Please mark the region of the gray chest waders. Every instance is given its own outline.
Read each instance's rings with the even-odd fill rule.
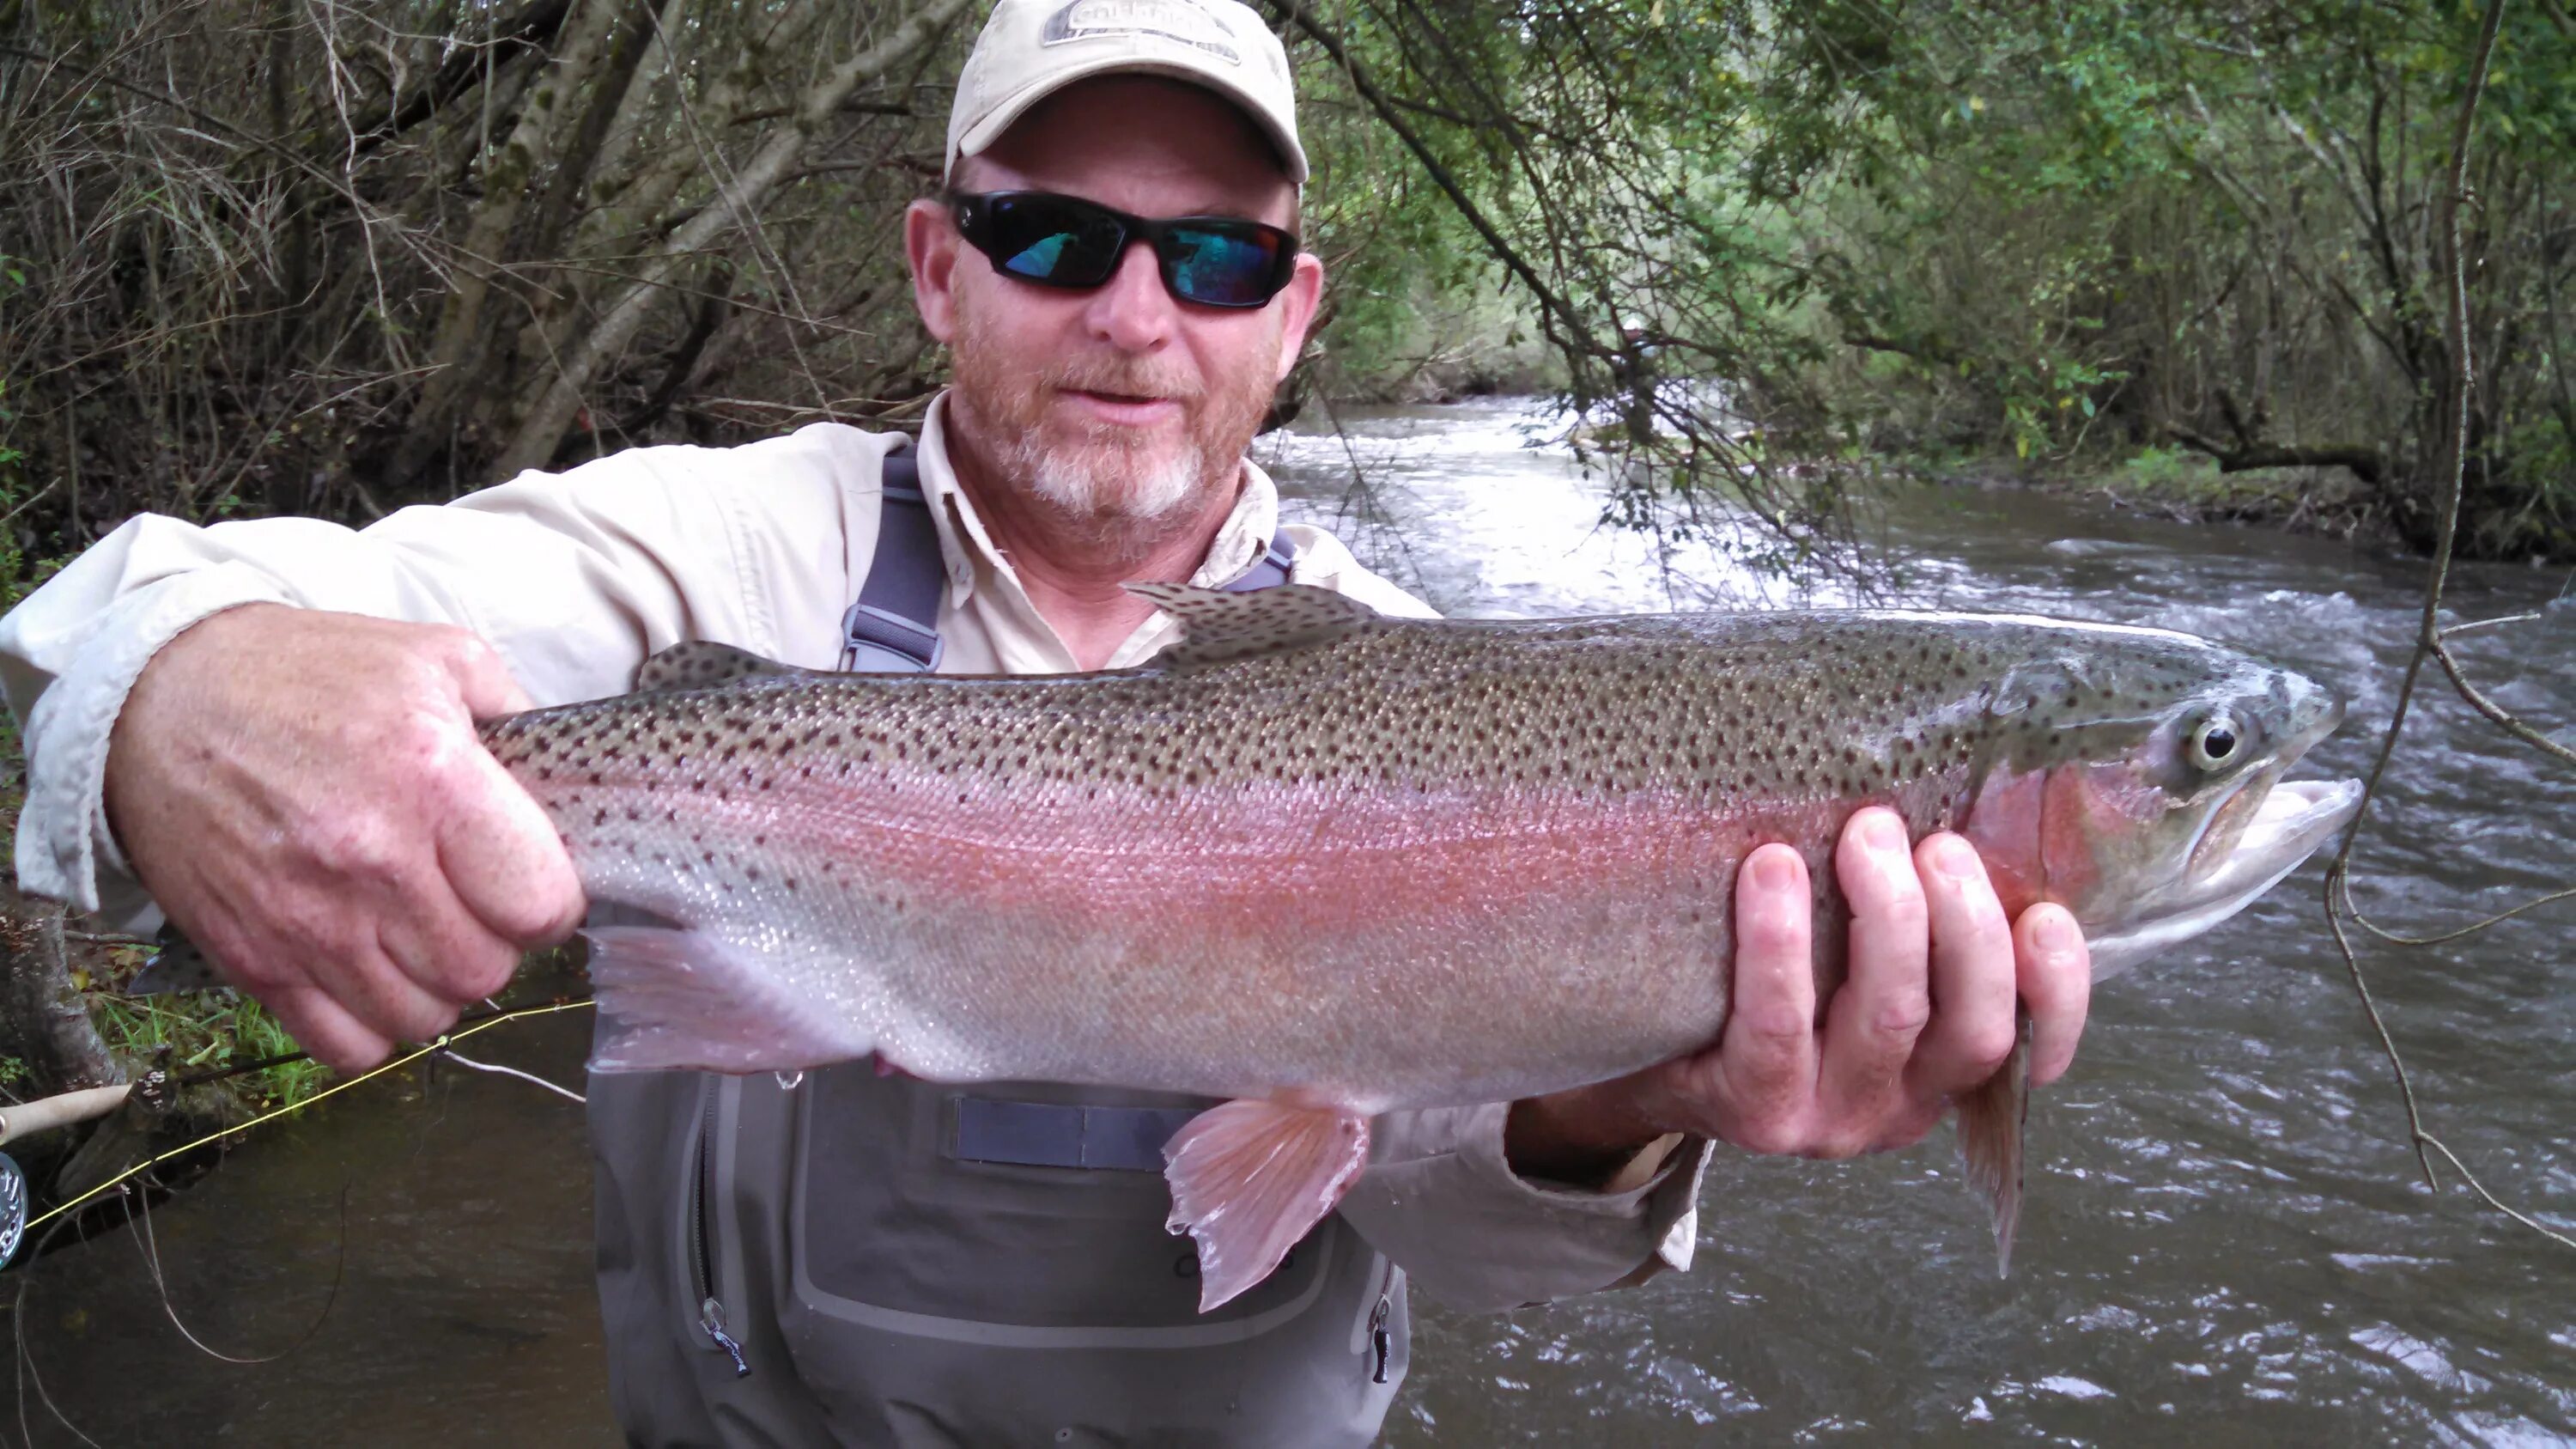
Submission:
[[[886,1075],[865,1061],[805,1073],[798,1081],[674,1073],[591,1077],[591,1120],[598,1167],[599,1274],[615,1411],[631,1443],[650,1444],[1360,1446],[1373,1440],[1406,1366],[1408,1318],[1402,1276],[1334,1215],[1317,1227],[1268,1281],[1211,1315],[1197,1312],[1196,1257],[1188,1239],[1167,1233],[1161,1146],[1207,1100],[1031,1083],[944,1085]],[[902,673],[935,668],[945,567],[910,454],[886,458],[883,512],[870,571],[844,622],[844,668]],[[1235,591],[1286,583],[1294,554],[1276,540]]]

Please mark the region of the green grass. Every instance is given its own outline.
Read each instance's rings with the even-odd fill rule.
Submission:
[[[298,1052],[300,1048],[268,1012],[250,999],[227,991],[177,996],[131,996],[94,988],[87,994],[92,1019],[110,1047],[141,1070],[159,1067],[178,1077],[204,1074]],[[309,1060],[299,1060],[242,1075],[233,1084],[246,1104],[262,1111],[308,1100],[326,1084],[328,1070]]]

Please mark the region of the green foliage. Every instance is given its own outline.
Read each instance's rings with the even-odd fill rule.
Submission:
[[[1324,9],[1264,0],[1290,47],[1313,174],[1303,221],[1332,281],[1305,382],[1337,393],[1427,395],[1480,386],[1557,387],[1627,460],[1614,517],[1691,528],[1717,507],[1777,520],[1800,558],[1835,499],[1747,466],[1793,453],[1984,451],[2054,468],[2173,442],[2342,446],[2382,457],[2379,508],[2404,531],[2419,525],[2448,372],[2431,223],[2477,7],[2384,0],[1814,0],[1357,0]],[[123,7],[26,7],[21,42],[63,63],[0,68],[19,125],[0,128],[0,504],[0,551],[64,552],[141,506],[200,520],[281,510],[347,518],[481,484],[526,415],[652,251],[712,204],[716,176],[747,163],[816,77],[918,7],[875,0],[695,5],[660,45],[609,45],[582,75],[560,46],[494,41],[484,8],[385,0],[321,9],[145,0]],[[945,89],[973,30],[959,25],[897,80],[871,86],[748,227],[705,243],[588,379],[558,460],[644,440],[740,441],[819,415],[909,421],[942,367],[908,315],[896,218],[940,147]],[[2576,34],[2553,0],[2513,7],[2475,143],[2472,302],[2492,345],[2480,361],[2470,547],[2487,553],[2576,552],[2576,394],[2567,377],[2576,302]],[[1657,393],[1636,361],[1645,347],[1660,378],[1715,385],[1690,396]],[[0,556],[0,598],[35,577],[32,561]],[[516,149],[522,121],[552,136],[542,156]],[[386,36],[381,57],[334,37]]]
[[[296,1053],[300,1048],[268,1012],[252,1001],[229,992],[140,997],[93,989],[89,994],[90,1016],[109,1046],[122,1057],[144,1067],[161,1066],[178,1075],[210,1072]],[[306,1059],[247,1074],[236,1082],[243,1095],[259,1108],[290,1105],[310,1098],[327,1080],[326,1069]]]
[[[2123,462],[2120,469],[2124,481],[2139,490],[2164,494],[2188,494],[2206,487],[2219,476],[2213,463],[2207,457],[2183,449],[2147,446]]]
[[[2438,194],[2478,8],[2347,0],[2007,5],[1975,0],[1829,0],[1798,6],[1598,0],[1579,5],[1363,0],[1336,15],[1344,41],[1521,265],[1508,268],[1327,62],[1302,73],[1336,239],[1338,278],[1363,283],[1324,337],[1351,376],[1400,360],[1398,310],[1495,282],[1564,361],[1563,384],[1579,403],[1621,394],[1612,341],[1629,324],[1656,336],[1677,370],[1729,384],[1731,405],[1779,450],[1992,451],[2050,467],[2194,438],[2243,454],[2307,448],[2377,455],[2370,509],[2410,539],[2421,529],[2450,363],[2439,320]],[[2471,306],[2491,344],[2471,403],[2481,489],[2470,498],[2470,548],[2495,555],[2576,551],[2576,410],[2567,365],[2576,322],[2576,36],[2553,11],[2516,6],[2473,142]],[[1674,468],[1661,439],[1628,439],[1649,454],[1647,494],[1613,508],[1624,521],[1666,520],[1708,476]]]

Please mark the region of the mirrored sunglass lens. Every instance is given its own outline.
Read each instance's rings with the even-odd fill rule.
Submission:
[[[1121,232],[1117,223],[1105,217],[1085,216],[1060,206],[1037,203],[1008,203],[996,206],[993,219],[1004,270],[1030,279],[1085,286],[1102,280],[1115,261]]]
[[[1276,240],[1260,233],[1225,232],[1179,227],[1169,234],[1169,244],[1175,252],[1170,272],[1173,288],[1184,297],[1215,305],[1249,305],[1267,302],[1278,253]]]

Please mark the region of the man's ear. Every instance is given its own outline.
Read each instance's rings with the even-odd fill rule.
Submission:
[[[1298,361],[1319,306],[1324,277],[1322,262],[1314,254],[1302,252],[1297,256],[1291,280],[1275,301],[1284,308],[1279,357],[1276,362],[1274,382],[1284,381]]]
[[[907,208],[905,219],[905,247],[918,312],[926,330],[939,342],[951,342],[955,326],[954,276],[962,241],[947,210],[933,199],[915,199]]]

